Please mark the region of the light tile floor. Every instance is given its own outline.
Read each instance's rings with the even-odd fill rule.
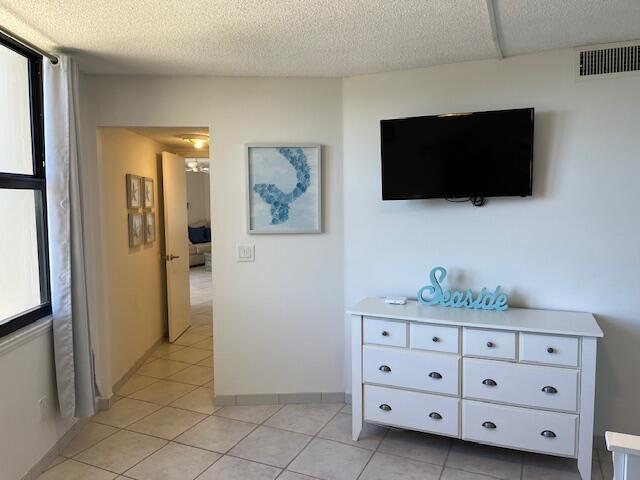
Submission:
[[[350,439],[351,415],[350,405],[334,404],[230,406],[220,408],[213,405],[211,350],[205,347],[212,344],[210,273],[196,270],[192,275],[198,278],[192,285],[193,304],[192,327],[188,334],[205,337],[205,341],[179,345],[162,344],[154,351],[152,360],[118,390],[113,408],[94,416],[39,479],[44,480],[111,480],[115,479],[164,480],[309,480],[580,480],[574,461],[478,445],[431,435],[366,425],[359,443]],[[594,480],[612,479],[611,459],[607,452],[594,451]]]

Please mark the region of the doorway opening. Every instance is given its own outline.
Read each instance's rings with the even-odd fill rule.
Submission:
[[[99,129],[99,156],[103,173],[103,230],[107,236],[106,289],[110,338],[112,355],[113,389],[116,394],[153,402],[154,395],[166,396],[166,389],[171,388],[188,403],[193,389],[212,389],[198,395],[198,400],[213,398],[213,364],[212,269],[209,161],[209,130],[205,127],[107,127]]]

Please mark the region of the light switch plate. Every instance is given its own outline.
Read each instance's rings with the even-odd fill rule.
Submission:
[[[237,262],[254,262],[255,258],[255,245],[238,245],[237,254]]]

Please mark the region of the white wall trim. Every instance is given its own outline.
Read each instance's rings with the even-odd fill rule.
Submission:
[[[351,403],[345,401],[347,395],[343,392],[301,392],[299,393],[276,393],[246,394],[214,395],[214,403],[216,407],[227,406],[257,405],[272,404],[305,404],[328,403]]]
[[[46,334],[52,331],[52,317],[48,316],[17,331],[1,339],[0,340],[0,357],[42,335]]]
[[[22,480],[36,480],[43,472],[47,470],[50,465],[53,461],[82,429],[90,419],[85,418],[83,419],[76,419],[75,423],[67,430],[49,450],[29,471],[23,478]]]
[[[155,349],[165,340],[165,336],[163,335],[158,338],[136,362],[123,374],[121,378],[114,382],[112,386],[112,391],[114,392],[120,389],[135,373],[146,361],[152,354]],[[113,395],[113,394],[106,400],[110,401]],[[110,404],[109,402],[109,406],[106,408],[110,408]],[[100,404],[104,406],[104,403]]]

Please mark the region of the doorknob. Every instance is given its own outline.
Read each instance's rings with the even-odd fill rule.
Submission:
[[[169,255],[163,255],[162,258],[169,261],[180,258],[180,256],[176,256],[176,255],[171,254]]]

